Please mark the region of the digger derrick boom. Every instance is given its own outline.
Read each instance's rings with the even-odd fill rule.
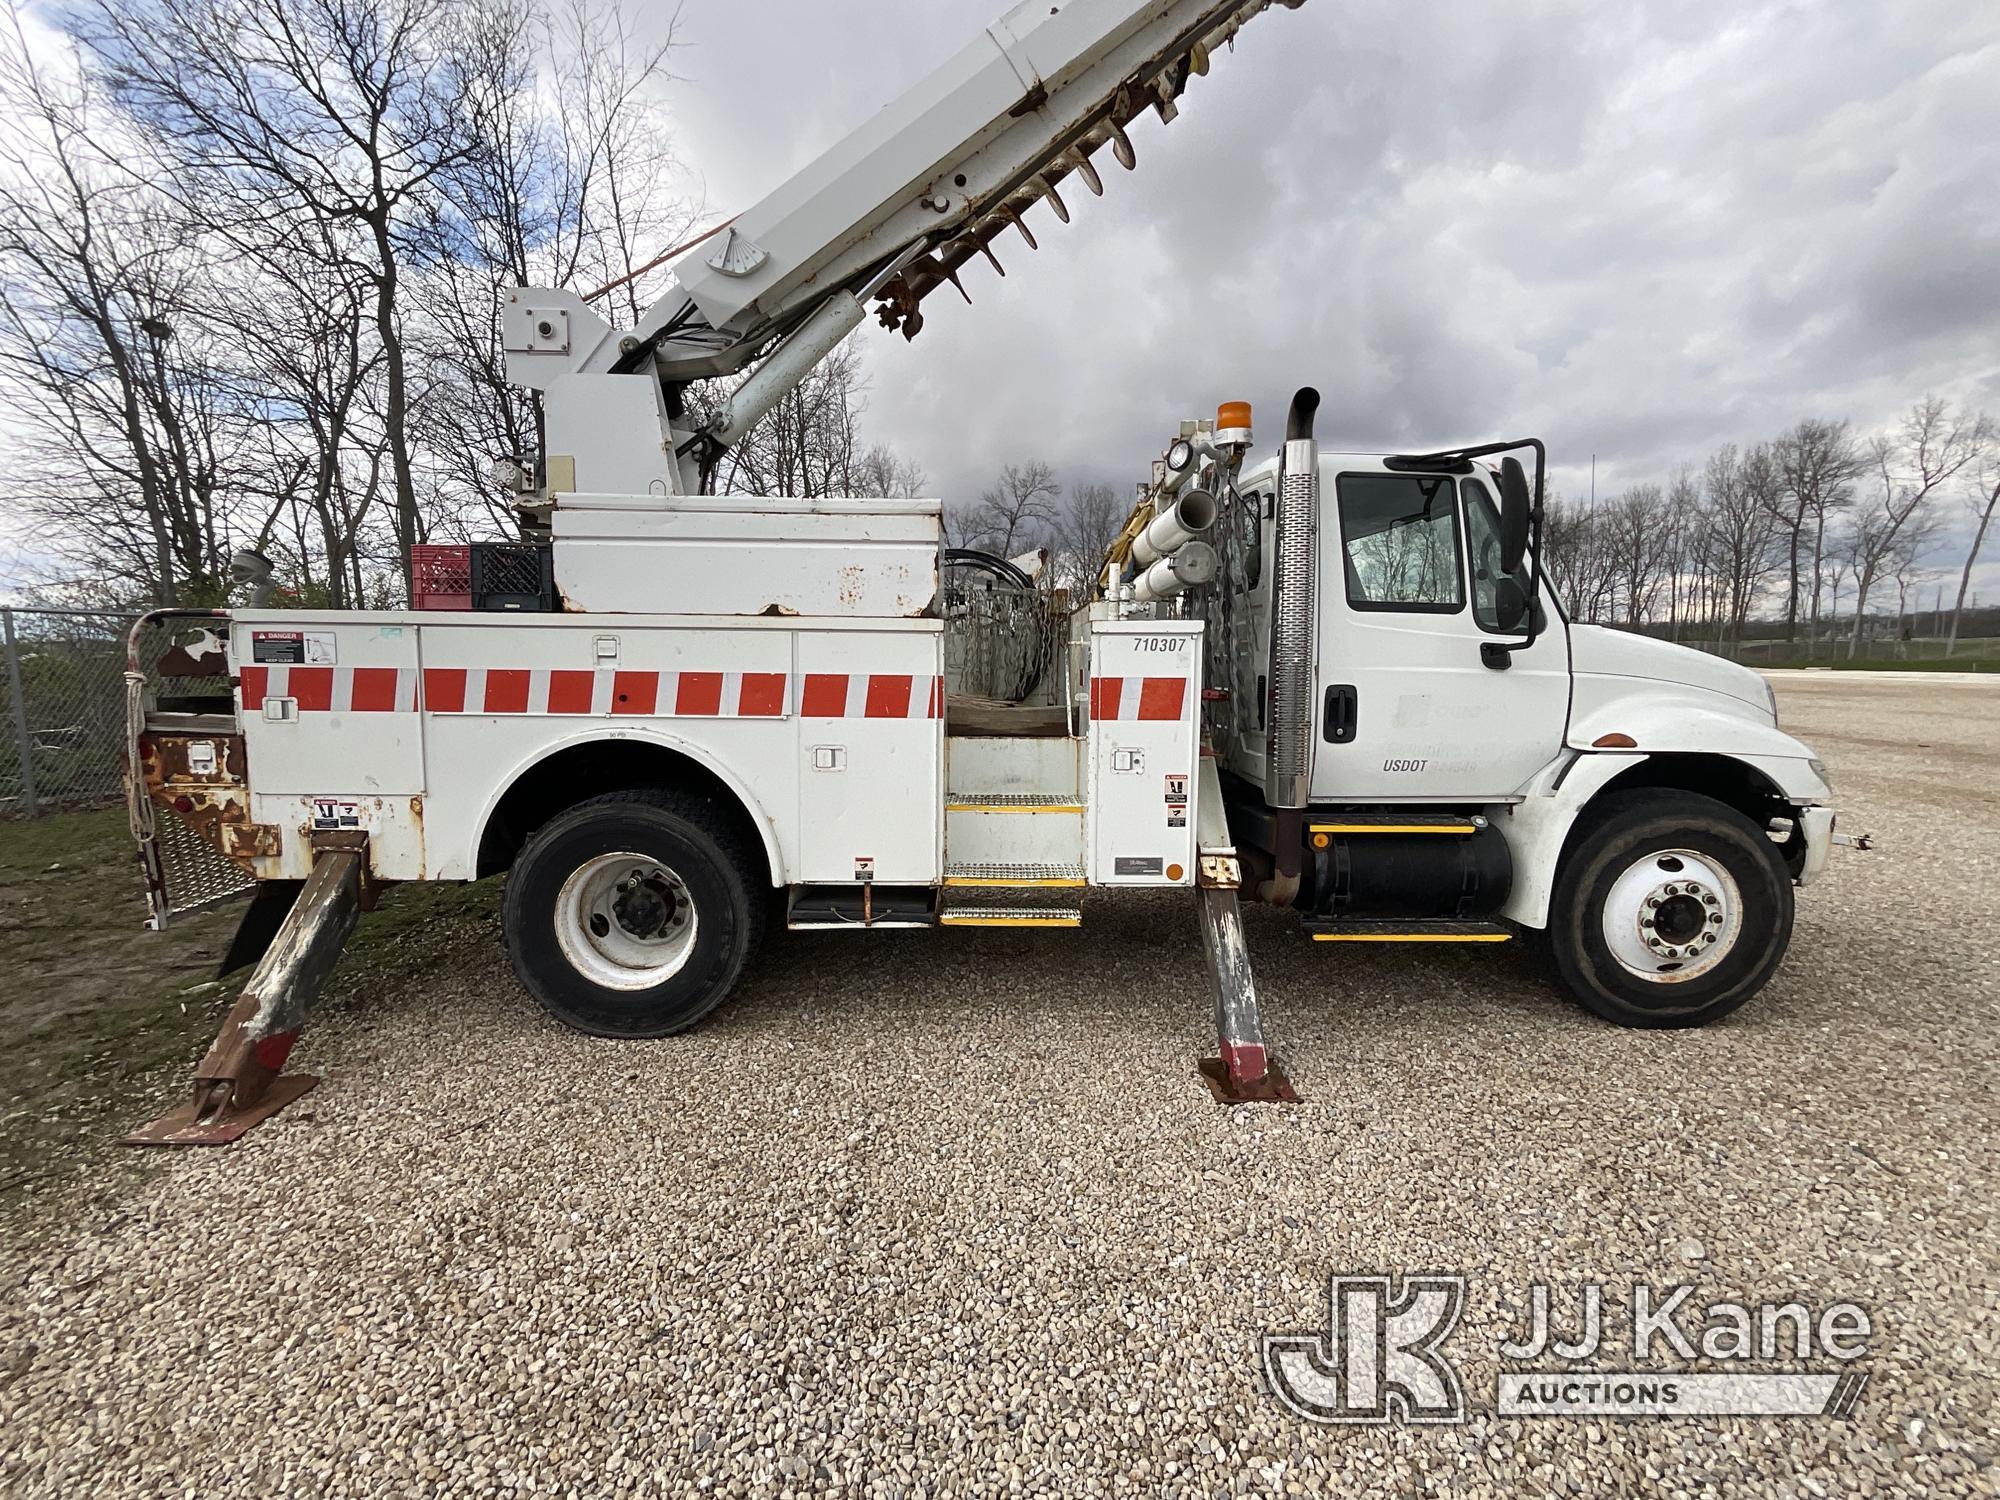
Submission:
[[[574,458],[579,443],[564,432],[570,406],[556,388],[584,377],[650,372],[665,392],[658,400],[626,396],[628,419],[652,410],[675,452],[724,446],[759,414],[756,402],[725,413],[699,434],[681,418],[679,389],[694,380],[733,374],[812,324],[808,346],[773,354],[774,375],[757,394],[767,408],[861,321],[859,306],[872,301],[880,322],[913,338],[923,325],[923,299],[947,283],[966,296],[959,272],[977,258],[1004,275],[995,244],[1011,232],[1036,247],[1024,213],[1040,201],[1066,222],[1065,190],[1104,191],[1097,161],[1103,150],[1129,170],[1137,161],[1126,127],[1148,108],[1171,121],[1181,93],[1248,20],[1275,2],[1295,8],[1303,0],[1027,0],[999,20],[936,70],[679,261],[674,281],[631,330],[613,329],[574,292],[523,288],[502,313],[509,379],[550,393],[549,454]],[[551,465],[551,488],[592,489],[558,463]],[[663,477],[678,490],[688,477],[675,471]],[[596,411],[596,391],[579,402]]]

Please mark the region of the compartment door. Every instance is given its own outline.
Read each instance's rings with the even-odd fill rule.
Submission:
[[[237,620],[231,631],[231,661],[236,674],[251,786],[258,795],[377,797],[419,795],[425,791],[421,721],[418,709],[418,636],[417,627],[307,618],[279,623]]]
[[[1089,784],[1087,813],[1090,883],[1100,885],[1192,885],[1195,872],[1193,814],[1199,741],[1202,624],[1194,621],[1094,622],[1090,642]]]
[[[943,697],[940,632],[818,630],[802,629],[797,636],[800,869],[795,880],[843,884],[869,878],[884,884],[934,885],[941,876],[943,799]]]

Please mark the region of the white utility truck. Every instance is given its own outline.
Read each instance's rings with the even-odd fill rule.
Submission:
[[[653,1037],[691,1028],[726,998],[768,922],[815,929],[1078,925],[1085,889],[1186,888],[1210,958],[1220,1055],[1202,1068],[1221,1099],[1292,1097],[1263,1046],[1238,899],[1289,907],[1318,941],[1489,943],[1541,933],[1560,984],[1595,1013],[1631,1026],[1695,1025],[1731,1011],[1765,984],[1786,950],[1795,886],[1819,874],[1834,838],[1828,785],[1809,749],[1779,730],[1771,692],[1756,673],[1685,649],[1568,622],[1535,560],[1545,455],[1534,440],[1407,456],[1321,452],[1311,390],[1293,396],[1279,448],[1254,459],[1249,406],[1233,402],[1172,432],[1089,599],[1044,599],[1036,669],[976,699],[955,691],[962,632],[993,623],[964,579],[1014,565],[943,549],[937,501],[709,495],[718,458],[874,309],[913,338],[924,298],[1014,235],[1034,245],[1026,213],[1134,155],[1125,127],[1147,108],[1171,120],[1184,89],[1270,0],[1037,0],[1013,10],[944,66],[679,263],[670,289],[634,329],[613,329],[573,292],[520,288],[504,313],[510,377],[541,394],[547,451],[521,466],[522,537],[469,548],[464,579],[419,579],[409,612],[162,611],[135,628],[130,663],[130,805],[154,921],[256,885],[228,965],[257,964],[182,1107],[133,1138],[182,1144],[228,1141],[312,1084],[280,1072],[309,1004],[362,910],[390,883],[506,876],[505,937],[522,984],[558,1018],[597,1035]],[[700,416],[689,386],[757,368]]]

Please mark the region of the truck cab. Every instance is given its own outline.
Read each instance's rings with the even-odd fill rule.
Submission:
[[[1630,1025],[1698,1025],[1742,1004],[1774,970],[1790,929],[1793,888],[1818,876],[1834,834],[1830,790],[1813,751],[1778,728],[1774,694],[1759,673],[1701,652],[1637,634],[1572,623],[1536,559],[1540,500],[1521,493],[1532,534],[1509,558],[1508,476],[1490,448],[1420,456],[1311,451],[1310,526],[1294,533],[1306,569],[1280,582],[1287,461],[1304,455],[1291,443],[1283,454],[1240,465],[1215,530],[1222,575],[1205,601],[1210,681],[1221,689],[1210,724],[1236,844],[1271,874],[1253,888],[1266,899],[1295,907],[1319,941],[1503,941],[1523,929],[1543,931],[1565,988],[1603,1015]],[[1289,809],[1273,775],[1274,737],[1288,727],[1305,750],[1303,805]],[[1291,648],[1276,636],[1288,586],[1310,606]],[[1306,723],[1283,724],[1286,670],[1302,674]],[[1202,480],[1219,486],[1225,464]]]

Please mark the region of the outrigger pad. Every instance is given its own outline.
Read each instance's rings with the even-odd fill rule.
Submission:
[[[282,1075],[272,1078],[257,1102],[244,1109],[227,1109],[205,1124],[196,1123],[196,1102],[191,1101],[123,1137],[121,1144],[169,1146],[225,1146],[313,1089],[320,1080],[314,1076],[298,1074]]]
[[[1223,1058],[1200,1058],[1197,1063],[1198,1071],[1218,1102],[1225,1104],[1260,1102],[1299,1103],[1299,1097],[1274,1059],[1267,1059],[1266,1070],[1262,1078],[1246,1086],[1231,1081]]]

